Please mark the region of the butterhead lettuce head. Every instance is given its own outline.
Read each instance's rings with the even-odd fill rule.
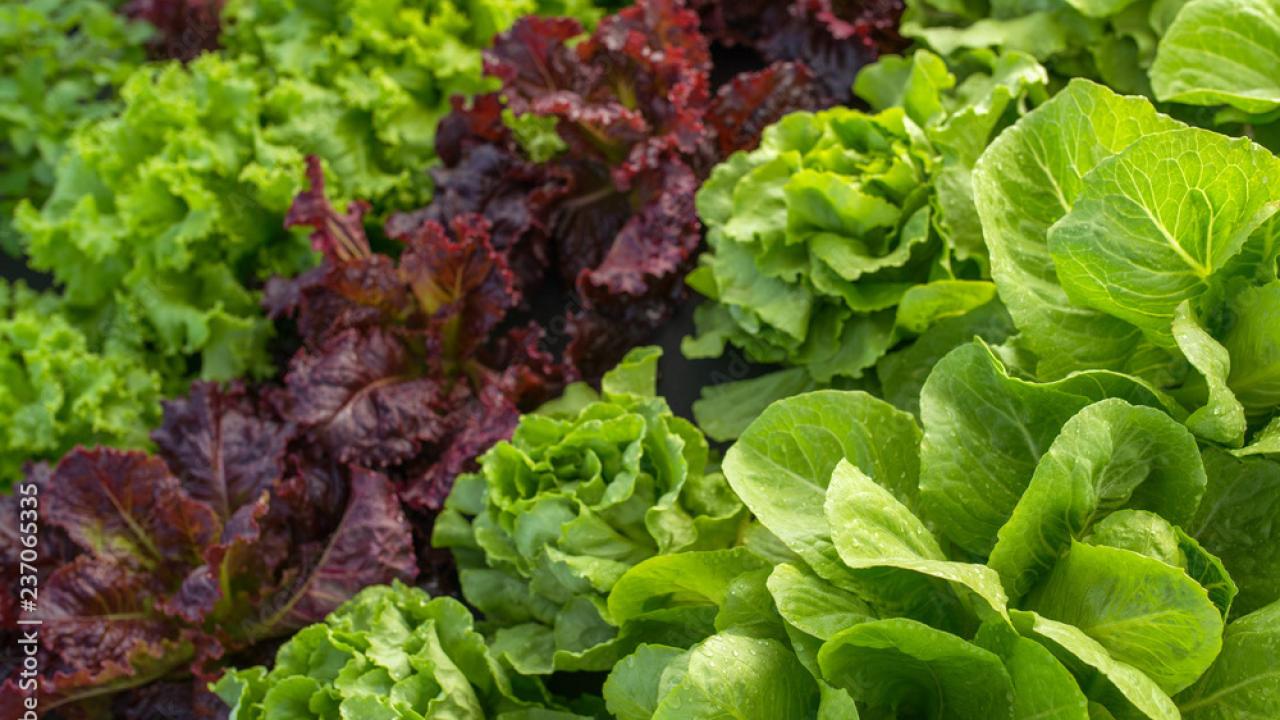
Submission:
[[[605,600],[621,574],[646,558],[682,550],[727,547],[736,541],[744,512],[720,474],[709,467],[708,443],[694,425],[672,414],[663,399],[654,397],[658,350],[644,347],[631,352],[604,380],[598,397],[580,386],[544,413],[524,416],[510,441],[499,443],[481,457],[479,472],[460,477],[435,527],[435,545],[455,550],[464,596],[486,617],[481,627],[491,635],[493,650],[523,673],[542,674],[558,670],[606,670],[638,641],[619,634]]]

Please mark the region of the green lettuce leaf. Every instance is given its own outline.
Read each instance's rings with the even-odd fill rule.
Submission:
[[[1215,290],[1222,281],[1222,270],[1241,251],[1252,236],[1280,207],[1280,159],[1245,138],[1232,139],[1206,130],[1188,128],[1141,137],[1123,151],[1098,163],[1084,178],[1084,186],[1067,213],[1049,230],[1047,240],[1059,281],[1072,303],[1089,307],[1135,326],[1154,344],[1167,348],[1174,345],[1171,327],[1177,306]]]
[[[1232,623],[1227,628],[1222,650],[1214,664],[1197,683],[1176,697],[1183,720],[1227,720],[1231,718],[1262,716],[1273,711],[1280,699],[1280,673],[1271,661],[1280,650],[1280,603],[1274,603]]]
[[[1280,597],[1280,549],[1274,539],[1276,523],[1280,515],[1280,498],[1276,495],[1280,485],[1280,463],[1259,457],[1235,458],[1219,449],[1209,449],[1202,454],[1209,485],[1194,519],[1186,525],[1186,530],[1208,551],[1219,557],[1240,591],[1234,606],[1237,613],[1251,613]]]
[[[958,637],[907,619],[889,619],[860,624],[841,632],[823,645],[818,658],[823,674],[835,686],[847,689],[853,697],[871,707],[910,717],[951,718],[958,720],[1014,719],[1012,679],[998,656]]]
[[[1071,548],[1026,601],[1026,607],[1046,618],[1071,625],[1102,645],[1111,657],[1143,672],[1171,696],[1191,684],[1211,665],[1222,646],[1223,618],[1203,587],[1180,568],[1122,549],[1073,542]]]
[[[732,489],[757,518],[820,577],[854,592],[860,583],[838,555],[824,509],[827,487],[836,466],[846,459],[883,484],[902,493],[901,498],[909,502],[914,496],[919,467],[918,453],[919,431],[911,417],[864,393],[818,391],[775,402],[748,429],[724,457],[724,472]]]
[[[921,392],[921,416],[926,430],[921,451],[922,466],[920,492],[925,507],[943,535],[967,551],[984,556],[991,552],[1001,527],[1006,524],[1034,476],[1038,464],[1072,416],[1092,402],[1113,398],[1178,414],[1180,409],[1174,401],[1136,378],[1108,371],[1079,372],[1052,383],[1038,383],[1014,377],[989,348],[976,342],[956,349],[939,362]]]
[[[1006,523],[1000,529],[988,563],[999,572],[1012,596],[1021,597],[1070,549],[1071,541],[1082,537],[1115,507],[1149,509],[1172,523],[1187,524],[1194,516],[1207,482],[1195,440],[1187,430],[1157,409],[1135,407],[1116,398],[1089,405],[1067,421],[1038,463],[1030,481]]]
[[[1020,339],[1039,359],[1037,374],[1049,380],[1079,369],[1103,368],[1149,374],[1148,368],[1161,369],[1167,362],[1155,348],[1146,347],[1138,329],[1104,313],[1072,303],[1059,281],[1048,241],[1049,229],[1068,213],[1084,190],[1084,176],[1102,161],[1129,146],[1138,138],[1178,127],[1176,122],[1159,114],[1143,99],[1122,97],[1088,81],[1077,80],[994,141],[978,162],[974,175],[975,198],[992,261],[992,274],[1003,300],[1021,334]]]
[[[1272,0],[1190,0],[1178,14],[1161,40],[1151,71],[1152,82],[1156,97],[1167,102],[1214,106],[1225,105],[1251,115],[1261,115],[1280,108],[1280,5]]]

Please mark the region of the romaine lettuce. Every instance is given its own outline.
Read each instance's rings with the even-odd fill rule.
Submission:
[[[1125,717],[1165,720],[1230,717],[1273,701],[1280,684],[1264,670],[1280,660],[1280,649],[1265,629],[1278,591],[1273,554],[1275,508],[1258,494],[1275,490],[1280,463],[1256,458],[1242,461],[1199,443],[1162,397],[1132,379],[1096,372],[1049,385],[1015,381],[985,344],[959,347],[937,365],[923,391],[923,432],[910,415],[862,392],[822,390],[775,402],[746,430],[724,458],[724,474],[760,523],[743,546],[729,551],[687,552],[653,558],[627,571],[614,585],[608,606],[627,629],[662,624],[668,638],[683,628],[693,641],[651,640],[615,666],[603,691],[610,710],[622,719],[702,718],[784,712],[791,718],[903,717],[960,720]],[[1223,511],[1239,515],[1237,525],[1216,533],[1213,518]]]
[[[1277,271],[1280,194],[1280,160],[1254,143],[1188,127],[1157,112],[1146,99],[1122,96],[1086,80],[1078,80],[994,141],[977,164],[974,187],[997,288],[1019,332],[1017,343],[1035,356],[1026,363],[1041,380],[1053,380],[1084,371],[1104,370],[1129,374],[1173,395],[1191,413],[1184,421],[1201,439],[1240,448],[1252,432],[1261,442],[1280,402],[1280,342],[1273,319],[1280,310]]]

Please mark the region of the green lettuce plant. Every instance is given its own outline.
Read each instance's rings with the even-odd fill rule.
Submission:
[[[766,130],[757,150],[737,153],[717,167],[698,194],[698,211],[708,231],[708,249],[688,283],[713,301],[697,310],[698,337],[686,340],[683,349],[691,357],[718,357],[728,344],[742,349],[749,360],[794,368],[743,383],[709,389],[696,409],[700,423],[716,439],[730,438],[772,399],[808,388],[878,379],[893,400],[910,407],[930,364],[951,347],[978,334],[999,341],[1009,325],[994,299],[980,223],[972,202],[971,170],[990,138],[1045,97],[1046,73],[1032,58],[1021,54],[968,53],[948,67],[937,55],[920,50],[908,58],[886,57],[860,73],[854,90],[878,112],[871,114],[847,108],[791,115]],[[905,341],[929,335],[918,350],[904,352]]]
[[[1190,127],[1159,113],[1143,98],[1121,96],[1089,81],[1078,80],[999,137],[980,159],[974,177],[975,196],[991,258],[993,279],[1018,331],[1019,365],[1039,379],[1054,380],[1084,369],[1131,374],[1170,394],[1189,412],[1186,423],[1199,438],[1233,448],[1251,443],[1239,453],[1275,452],[1280,390],[1280,284],[1276,262],[1280,251],[1280,159],[1252,142]]]
[[[141,446],[159,418],[159,400],[164,389],[159,375],[146,360],[144,348],[136,342],[136,329],[127,318],[103,316],[92,322],[79,322],[66,314],[62,302],[54,295],[32,292],[20,283],[10,285],[0,280],[0,382],[6,390],[0,396],[0,461],[0,487],[7,487],[9,478],[21,477],[23,463],[35,458],[55,455],[71,444]],[[87,334],[85,328],[101,328],[105,338]]]
[[[40,203],[48,194],[53,181],[53,174],[67,139],[78,124],[108,115],[119,105],[114,91],[145,58],[143,44],[153,31],[146,24],[130,22],[115,12],[114,3],[100,0],[36,0],[0,5],[0,250],[13,254],[18,251],[18,238],[10,222],[19,199],[27,198]]]
[[[421,590],[398,583],[366,588],[317,624],[302,629],[278,650],[272,669],[259,666],[227,672],[213,688],[230,707],[230,720],[298,720],[351,718],[421,720],[425,718],[455,718],[459,720],[513,720],[536,717],[567,720],[586,717],[556,706],[539,681],[514,674],[495,658],[473,626],[471,614],[462,604],[450,597],[432,598]]]
[[[434,545],[453,549],[464,597],[485,616],[480,628],[489,636],[493,653],[523,674],[546,674],[559,670],[606,670],[650,634],[650,628],[631,625],[623,632],[606,599],[618,578],[642,560],[685,550],[729,547],[736,542],[745,513],[710,460],[707,442],[692,423],[673,415],[663,400],[654,396],[659,350],[645,347],[633,351],[603,379],[599,396],[581,384],[539,413],[523,416],[510,441],[498,443],[479,459],[479,472],[459,477],[434,527]]]
[[[1048,384],[1014,378],[988,347],[979,342],[957,348],[935,367],[921,394],[922,430],[914,417],[862,392],[822,390],[775,402],[748,428],[724,458],[729,483],[758,520],[742,548],[661,556],[634,567],[616,583],[608,605],[624,625],[674,618],[696,641],[652,640],[616,665],[603,689],[608,708],[618,718],[788,717],[793,718],[903,717],[953,720],[1135,718],[1162,720],[1245,717],[1269,711],[1280,692],[1273,669],[1280,656],[1275,521],[1280,462],[1200,447],[1195,436],[1165,407],[1168,400],[1135,379],[1106,371],[1088,371]]]

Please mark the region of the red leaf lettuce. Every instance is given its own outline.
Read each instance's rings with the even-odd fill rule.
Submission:
[[[417,573],[412,531],[390,480],[384,474],[310,452],[301,429],[278,411],[273,393],[254,394],[239,384],[224,388],[198,382],[188,397],[166,403],[164,425],[153,434],[157,455],[108,449],[74,450],[52,470],[37,465],[27,479],[36,486],[42,515],[39,610],[33,615],[41,620],[40,707],[68,717],[200,717],[212,707],[204,684],[218,675],[221,664],[322,618],[363,586],[399,579],[412,581]],[[0,710],[13,711],[23,696],[9,673],[0,694]],[[16,566],[17,538],[0,536],[0,553],[7,568]],[[8,598],[2,612],[6,636],[14,632],[18,613]]]
[[[171,59],[189,61],[204,52],[217,49],[223,0],[129,0],[121,10],[130,18],[144,20],[154,26],[157,32],[147,43],[148,53],[156,60]]]
[[[804,63],[816,76],[821,87],[836,101],[845,105],[853,101],[852,84],[859,69],[883,54],[901,52],[907,44],[898,33],[898,24],[904,9],[902,0],[721,0],[691,0],[691,4],[699,13],[704,31],[712,40],[727,45],[751,48],[767,62],[796,61]]]
[[[564,150],[536,167],[553,189],[522,207],[533,214],[529,243],[538,257],[548,257],[568,291],[570,308],[563,319],[569,361],[582,376],[594,379],[668,320],[685,295],[683,280],[701,243],[701,229],[691,199],[707,169],[730,152],[755,145],[760,129],[790,111],[823,107],[831,102],[811,71],[800,65],[779,62],[759,72],[739,76],[713,97],[710,85],[712,58],[697,15],[678,0],[645,0],[602,20],[593,33],[579,41],[584,29],[575,19],[524,18],[498,39],[485,56],[485,71],[501,80],[507,110],[518,117],[536,117],[552,123]],[[469,108],[460,106],[442,126],[440,155],[451,169],[473,160],[450,161],[445,125],[476,126],[476,118],[498,118],[498,101],[484,98]],[[474,157],[478,144],[517,159],[522,153],[507,131],[473,134],[464,158]],[[437,174],[438,191],[447,196],[458,177]],[[528,170],[528,161],[513,165]]]

